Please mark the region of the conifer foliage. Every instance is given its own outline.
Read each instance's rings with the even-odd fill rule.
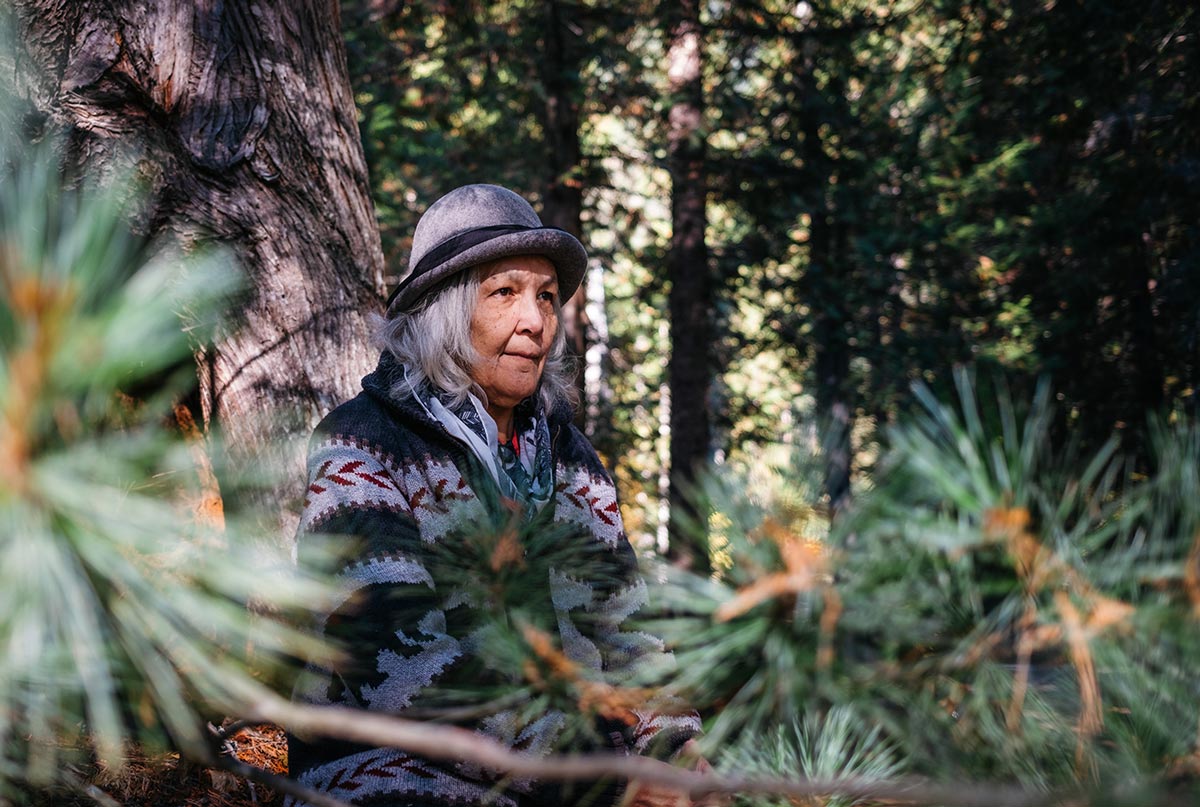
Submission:
[[[901,766],[938,779],[1014,781],[1038,789],[1068,788],[1145,800],[1194,780],[1200,696],[1194,670],[1200,658],[1198,563],[1200,556],[1200,431],[1186,422],[1154,425],[1153,467],[1143,472],[1124,460],[1115,440],[1090,454],[1056,447],[1049,437],[1054,412],[1047,384],[1026,405],[1011,402],[1002,388],[985,401],[977,400],[974,379],[960,370],[957,401],[948,405],[918,386],[922,409],[894,428],[876,485],[831,526],[796,498],[820,489],[819,462],[805,461],[779,472],[771,495],[746,496],[743,481],[710,479],[706,502],[725,548],[725,570],[709,580],[675,574],[659,606],[665,618],[653,624],[676,647],[680,668],[669,680],[711,715],[709,741],[727,766],[798,772],[799,760],[833,755],[863,776]],[[812,722],[823,714],[827,731],[819,733]]]
[[[260,614],[323,599],[323,587],[295,575],[287,558],[272,558],[249,541],[247,514],[214,498],[211,464],[200,463],[173,420],[172,405],[195,381],[192,350],[211,335],[221,306],[237,289],[237,274],[219,253],[186,255],[144,244],[126,229],[131,187],[64,187],[53,137],[30,147],[7,125],[0,143],[0,540],[0,804],[26,789],[80,783],[70,764],[95,758],[118,768],[131,740],[185,749],[196,759],[210,756],[203,720],[260,688],[281,658],[320,650],[314,642]],[[219,467],[228,503],[243,476]]]

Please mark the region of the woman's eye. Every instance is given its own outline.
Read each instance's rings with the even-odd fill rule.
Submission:
[[[553,303],[556,298],[556,293],[551,291],[544,291],[539,294],[539,299],[549,302]]]
[[[497,289],[492,293],[495,295],[504,296],[508,296],[512,294],[513,290],[509,287],[502,287]]]

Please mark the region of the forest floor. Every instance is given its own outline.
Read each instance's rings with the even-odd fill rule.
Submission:
[[[201,766],[182,759],[178,753],[167,753],[157,757],[133,752],[125,765],[114,770],[101,765],[90,771],[79,771],[86,776],[82,786],[73,792],[55,792],[37,800],[39,807],[138,807],[277,807],[283,803],[282,795],[226,771]],[[226,740],[228,749],[239,761],[278,774],[287,774],[287,746],[284,732],[274,725],[243,726]]]

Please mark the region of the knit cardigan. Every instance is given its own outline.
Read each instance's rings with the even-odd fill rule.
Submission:
[[[324,635],[340,644],[350,656],[332,669],[308,668],[293,697],[310,703],[342,705],[399,715],[422,704],[422,695],[488,663],[476,653],[466,614],[472,603],[472,593],[433,578],[430,551],[455,539],[466,528],[502,524],[510,516],[496,484],[475,455],[411,399],[391,394],[404,369],[385,351],[376,371],[365,377],[361,394],[332,411],[318,426],[310,443],[307,490],[298,538],[302,558],[318,534],[322,541],[354,542],[355,552],[340,570],[339,600],[317,625]],[[554,495],[539,518],[597,544],[620,571],[615,583],[576,578],[572,569],[550,569],[545,584],[556,618],[560,648],[576,665],[599,672],[615,672],[663,651],[661,642],[646,634],[623,629],[623,622],[643,605],[647,595],[621,521],[614,485],[589,442],[571,423],[566,409],[549,415],[555,476]],[[497,784],[497,778],[467,764],[432,761],[400,750],[289,736],[290,774],[301,784],[353,804],[382,806],[489,804],[516,807],[563,802],[558,789],[527,782]],[[634,710],[636,721],[612,738],[621,752],[671,754],[700,729],[696,714],[671,715]],[[530,722],[518,722],[514,712],[500,712],[468,727],[531,754],[549,751],[566,718],[552,712]]]

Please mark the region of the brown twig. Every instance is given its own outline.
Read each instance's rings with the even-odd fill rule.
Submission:
[[[256,782],[279,792],[292,796],[313,807],[353,807],[333,797],[306,787],[289,778],[246,763],[231,756],[223,755],[216,761],[220,767],[251,782]]]
[[[726,622],[744,614],[764,602],[786,595],[797,595],[824,587],[829,576],[828,569],[830,561],[828,546],[820,542],[806,539],[773,519],[767,518],[760,530],[778,546],[785,570],[764,575],[738,591],[733,598],[723,603],[714,611],[713,617],[716,622]]]
[[[816,664],[818,670],[827,670],[831,668],[834,660],[834,639],[838,622],[843,611],[842,601],[835,588],[831,585],[825,584],[823,588],[824,607],[819,622],[819,637]]]
[[[1081,704],[1077,730],[1076,768],[1080,776],[1087,758],[1086,752],[1088,741],[1103,728],[1103,712],[1094,663],[1081,617],[1066,592],[1055,592],[1055,602],[1064,624],[1066,641],[1079,682]]]
[[[102,807],[122,807],[121,803],[99,787],[86,781],[73,766],[68,766],[69,770],[64,770],[60,772],[63,781],[70,787],[82,793]]]
[[[175,403],[173,410],[177,423],[192,456],[200,484],[200,491],[193,505],[196,523],[214,529],[218,534],[224,531],[225,518],[223,501],[211,458],[205,446],[205,439],[189,409],[181,403]]]
[[[1194,617],[1200,620],[1200,531],[1195,536],[1191,550],[1185,563],[1184,574],[1184,585],[1191,603]]]
[[[1035,643],[1033,629],[1036,624],[1037,613],[1034,601],[1029,599],[1019,627],[1020,632],[1017,649],[1018,662],[1013,684],[1012,693],[1006,716],[1006,727],[1010,733],[1019,734],[1021,730],[1021,718],[1029,679],[1031,658]]]
[[[400,748],[436,760],[466,760],[516,777],[555,781],[572,781],[611,777],[648,782],[688,793],[693,798],[722,793],[771,794],[800,798],[837,794],[858,799],[882,799],[911,804],[936,804],[961,807],[1046,807],[1062,803],[1062,796],[1012,786],[946,785],[911,779],[871,780],[855,777],[832,779],[794,779],[730,776],[684,770],[648,757],[596,754],[541,757],[517,752],[487,737],[454,726],[423,724],[391,716],[338,707],[318,707],[295,704],[273,695],[263,695],[241,711],[251,720],[283,725],[296,734],[331,737],[359,743]]]

